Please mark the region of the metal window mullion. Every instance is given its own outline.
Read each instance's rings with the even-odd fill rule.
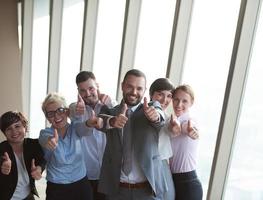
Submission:
[[[235,139],[236,130],[238,126],[239,116],[241,110],[243,97],[245,90],[248,69],[255,32],[258,16],[259,18],[259,11],[261,0],[255,0],[251,1],[247,0],[242,0],[237,28],[229,72],[224,100],[220,122],[218,135],[211,173],[207,197],[207,199],[216,200],[220,200],[224,198],[224,193],[227,181],[228,174],[231,162],[231,157]]]
[[[32,0],[27,0],[22,2],[22,60],[22,91],[22,108],[24,113],[28,113],[29,118],[30,117],[29,112],[30,114],[30,99],[31,87],[31,83],[32,53],[32,48],[33,28],[33,17],[34,1]]]
[[[174,19],[172,35],[170,47],[166,77],[167,77],[176,85],[180,84],[181,82],[183,71],[184,61],[188,38],[193,4],[193,0],[177,0]]]
[[[95,44],[96,33],[97,21],[98,12],[99,0],[85,0],[85,7],[84,16],[83,31],[82,46],[81,59],[81,63],[80,70],[84,70],[91,71],[93,70],[94,52]]]
[[[120,60],[119,72],[117,90],[117,94],[116,96],[118,101],[120,101],[122,97],[122,94],[120,84],[124,76],[127,71],[133,68],[135,55],[137,38],[139,23],[139,19],[141,7],[142,0],[127,0],[126,2],[125,15],[123,33],[122,40],[122,44]]]
[[[61,39],[62,26],[63,6],[63,0],[51,0],[50,19],[50,31],[49,50],[48,71],[48,79],[47,92],[58,91],[59,73],[60,59]]]

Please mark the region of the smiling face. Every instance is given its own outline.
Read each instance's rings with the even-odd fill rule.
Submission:
[[[11,144],[18,144],[23,143],[25,135],[26,135],[26,129],[24,125],[23,125],[21,121],[17,121],[6,128],[5,133],[6,138],[10,145]]]
[[[49,122],[52,126],[54,128],[60,130],[67,126],[68,109],[64,108],[64,106],[58,102],[52,102],[48,104],[47,104],[45,108],[46,117]],[[51,115],[49,115],[49,113],[54,113]]]
[[[92,106],[92,107],[96,105],[99,99],[98,89],[98,85],[94,79],[90,78],[88,80],[81,82],[77,84],[78,87],[78,91],[80,95],[83,99],[86,105]]]
[[[189,109],[192,105],[193,104],[193,100],[190,94],[180,89],[178,91],[177,89],[173,96],[173,108],[174,112],[176,115],[178,117],[185,113],[189,111]]]
[[[132,75],[128,75],[122,83],[122,87],[123,97],[124,102],[129,106],[134,106],[141,102],[142,99],[144,95],[146,88],[146,81],[144,77]]]
[[[155,91],[151,97],[152,100],[157,101],[161,104],[162,110],[163,108],[164,112],[170,103],[172,99],[172,94],[171,90],[163,90],[161,91]]]

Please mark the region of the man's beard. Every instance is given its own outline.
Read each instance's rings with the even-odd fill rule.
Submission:
[[[137,96],[136,95],[137,100],[136,98],[136,101],[132,102],[129,101],[127,97],[129,95],[125,95],[124,98],[124,102],[129,106],[135,106],[139,104],[141,102],[142,98],[137,98]]]
[[[93,107],[97,104],[98,100],[98,98],[96,98],[93,94],[93,96],[85,98],[84,101],[86,106],[87,105]]]

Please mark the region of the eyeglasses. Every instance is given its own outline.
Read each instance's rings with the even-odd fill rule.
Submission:
[[[47,118],[51,118],[55,117],[55,114],[61,115],[67,112],[67,108],[63,108],[61,107],[56,110],[54,111],[49,111],[45,113],[45,114]]]

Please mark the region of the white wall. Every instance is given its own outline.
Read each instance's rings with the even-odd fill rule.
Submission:
[[[17,110],[21,111],[22,109],[21,79],[21,75],[20,54],[18,44],[18,32],[17,25],[18,27],[17,12],[17,0],[1,0],[0,3],[0,115],[7,111],[12,110]],[[2,132],[0,135],[0,141],[4,139]]]

